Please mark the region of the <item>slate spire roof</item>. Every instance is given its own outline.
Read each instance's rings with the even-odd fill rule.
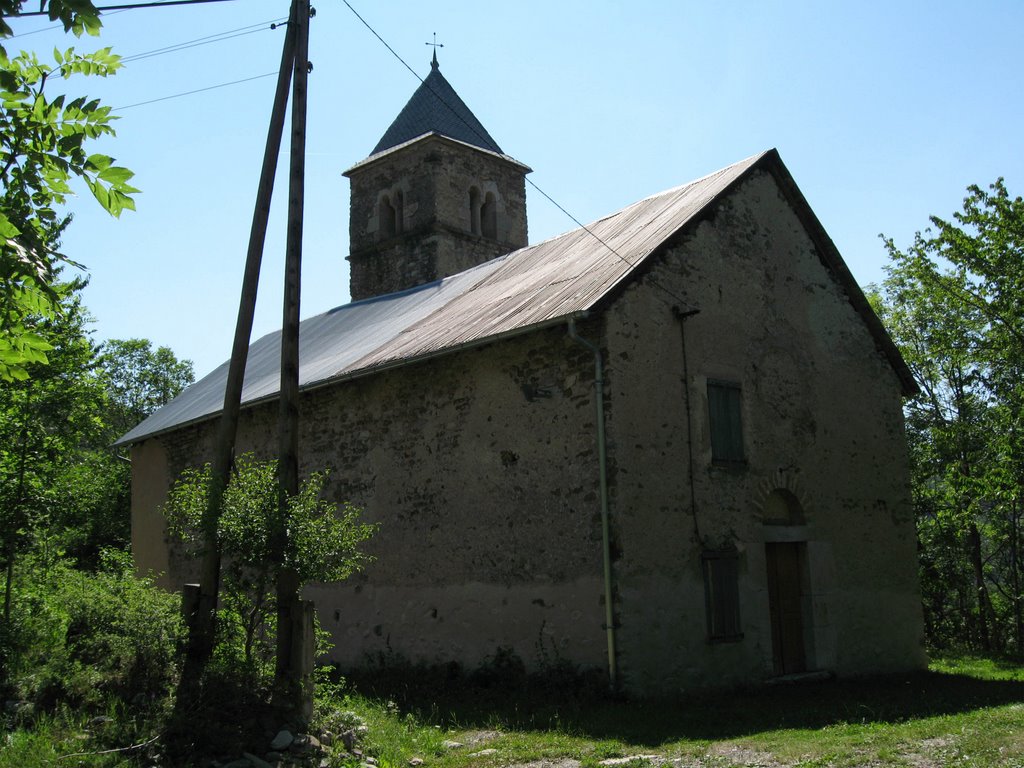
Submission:
[[[500,154],[504,154],[498,145],[440,72],[435,50],[430,72],[371,152],[373,155],[428,133],[434,132],[462,142]]]

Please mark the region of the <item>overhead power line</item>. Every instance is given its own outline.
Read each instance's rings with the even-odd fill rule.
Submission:
[[[287,17],[280,17],[258,23],[213,34],[145,52],[122,57],[122,62],[128,63],[223,41],[258,32],[273,30],[277,24],[287,21]],[[264,78],[277,73],[265,73],[259,75],[148,100],[115,108],[118,111],[182,97]],[[62,27],[59,23],[51,26],[14,36],[15,37],[46,31]],[[188,2],[211,2],[217,0],[188,0]],[[187,2],[159,3],[162,4],[188,4]],[[122,13],[128,9],[120,8],[113,13]],[[137,7],[147,7],[153,3]],[[26,15],[40,15],[35,13]]]
[[[115,112],[121,111],[132,108],[186,96],[239,84],[277,75],[277,70],[259,75],[201,88],[157,98],[133,104],[116,107],[114,109]]]
[[[103,6],[96,6],[96,10],[100,12],[119,10],[129,10],[169,6],[174,6],[200,4],[219,2],[230,2],[234,0],[158,0],[154,2],[144,3],[133,3]],[[9,15],[12,17],[28,17],[49,16],[49,11],[39,11],[37,12],[23,12]]]
[[[277,22],[285,21],[288,17],[283,17],[199,38],[152,51],[125,57],[123,61],[130,62],[187,49],[261,31],[274,29]],[[169,95],[127,105],[116,107],[115,112],[183,97],[269,77],[278,73],[270,72],[228,82]]]
[[[58,29],[63,30],[63,23],[58,23],[26,32],[22,32],[11,35],[8,39],[14,39],[46,32]],[[123,9],[109,14],[110,16],[125,12]],[[19,16],[26,16],[30,14],[19,14]],[[40,14],[31,14],[35,16]]]
[[[285,21],[288,17],[280,17],[244,27],[226,31],[183,42],[146,52],[122,57],[122,62],[131,62],[201,46],[219,42],[242,36],[273,29],[272,25]]]

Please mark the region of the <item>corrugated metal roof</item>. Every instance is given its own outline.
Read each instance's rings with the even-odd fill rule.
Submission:
[[[761,159],[762,153],[683,186],[646,198],[587,226],[506,255],[440,281],[396,293],[348,304],[301,322],[300,329],[300,387],[307,388],[343,378],[348,378],[536,328],[588,311],[661,244]],[[118,440],[121,445],[216,415],[222,408],[228,363],[223,364]],[[275,397],[279,389],[280,333],[274,331],[250,346],[242,397],[243,404]]]
[[[498,145],[440,72],[435,56],[429,73],[371,152],[373,155],[428,133],[435,132],[499,154],[504,154]]]

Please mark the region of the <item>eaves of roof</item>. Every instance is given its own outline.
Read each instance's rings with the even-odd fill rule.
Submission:
[[[414,137],[406,141],[373,154],[356,163],[341,174],[348,177],[354,173],[385,159],[394,153],[401,151],[418,143],[430,140],[434,140],[469,148],[475,151],[494,157],[510,164],[524,174],[532,172],[530,167],[509,155],[500,153],[458,140],[435,131],[431,131]]]
[[[754,161],[744,173],[734,178],[717,192],[716,198],[726,196],[737,186],[742,183],[750,172],[761,170],[771,174],[812,240],[822,263],[845,292],[850,303],[867,327],[878,349],[896,373],[904,396],[911,397],[919,393],[920,389],[907,363],[847,266],[837,248],[797,185],[777,150],[773,148],[749,159]],[[661,248],[670,247],[694,229],[703,218],[698,214],[691,217],[661,244]],[[598,311],[616,300],[623,285],[606,293],[591,310]],[[636,279],[644,275],[654,262],[650,259],[639,265],[630,278]],[[711,211],[714,205],[707,205],[703,212]]]
[[[771,173],[804,227],[811,237],[824,265],[844,290],[850,303],[866,325],[877,347],[893,369],[899,380],[905,397],[911,397],[919,393],[920,389],[907,363],[844,261],[838,249],[803,195],[789,171],[783,163],[777,151],[773,149],[765,155],[761,165],[767,172]]]
[[[641,200],[590,225],[513,252],[434,283],[345,305],[302,322],[300,336],[300,388],[309,390],[534,331],[602,310],[624,287],[646,271],[651,256],[686,234],[718,200],[757,168],[772,174],[811,235],[824,264],[835,276],[897,374],[907,395],[918,391],[907,366],[776,152],[771,149],[690,183]],[[216,416],[221,410],[228,363],[223,364],[121,438],[117,444],[131,443]],[[244,407],[276,398],[279,386],[280,336],[278,331],[262,337],[250,347],[242,398]]]

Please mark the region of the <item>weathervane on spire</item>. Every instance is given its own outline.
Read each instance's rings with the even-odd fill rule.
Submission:
[[[432,64],[431,62],[432,69],[437,69],[439,65],[436,54],[437,48],[444,47],[444,44],[438,44],[436,41],[436,32],[433,33],[433,42],[424,43],[429,46],[432,46],[434,50],[433,53]]]

